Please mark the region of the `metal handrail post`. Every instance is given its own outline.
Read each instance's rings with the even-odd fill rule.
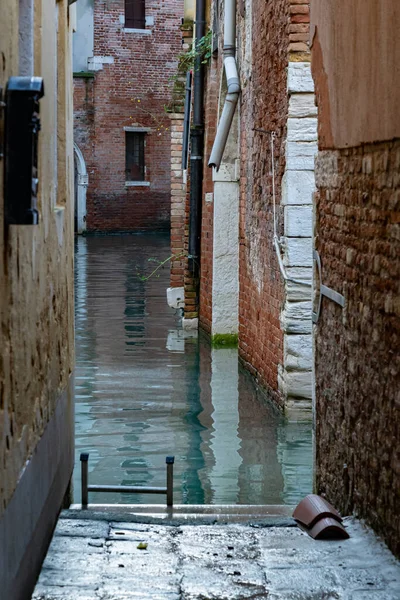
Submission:
[[[166,458],[167,472],[167,506],[172,508],[173,504],[173,474],[174,456],[167,456]]]
[[[81,453],[80,457],[81,465],[81,503],[82,509],[86,509],[88,504],[88,465],[89,453]]]

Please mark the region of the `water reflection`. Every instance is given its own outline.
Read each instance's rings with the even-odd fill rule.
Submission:
[[[229,349],[211,350],[206,339],[182,332],[178,316],[166,304],[165,291],[168,284],[168,267],[158,276],[145,281],[139,276],[151,271],[155,265],[150,259],[163,260],[169,253],[169,239],[161,235],[81,237],[76,246],[76,440],[75,501],[80,499],[79,454],[84,450],[90,452],[90,481],[94,483],[151,485],[165,485],[165,456],[173,453],[175,457],[175,503],[247,503],[251,504],[294,503],[311,490],[311,423],[287,423],[271,404],[267,403],[246,372],[238,366],[237,352]],[[165,502],[162,496],[130,496],[114,494],[96,494],[91,498],[96,502]]]

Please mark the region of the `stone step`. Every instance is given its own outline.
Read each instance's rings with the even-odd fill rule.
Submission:
[[[100,519],[102,515],[114,518],[118,517],[122,520],[131,519],[146,519],[172,522],[176,521],[183,522],[210,522],[233,523],[256,522],[270,523],[274,525],[283,524],[287,526],[292,523],[292,514],[295,507],[287,505],[174,505],[171,509],[161,504],[89,504],[87,509],[82,509],[80,504],[72,504],[68,511],[63,511],[63,516],[68,518],[90,519],[97,515]]]

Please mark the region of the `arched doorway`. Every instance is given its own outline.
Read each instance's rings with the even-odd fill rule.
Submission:
[[[74,142],[74,152],[75,180],[74,184],[75,198],[75,216],[74,220],[75,226],[75,233],[80,234],[86,230],[86,192],[88,184],[88,176],[84,159],[81,151],[78,146]]]

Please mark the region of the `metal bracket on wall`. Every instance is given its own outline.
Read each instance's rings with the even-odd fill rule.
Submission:
[[[345,300],[344,296],[328,287],[322,284],[322,271],[321,260],[318,251],[314,250],[313,253],[313,258],[316,263],[318,274],[319,284],[319,294],[317,311],[312,311],[312,323],[317,323],[318,322],[321,310],[322,296],[324,296],[338,304],[343,308],[345,305]]]

